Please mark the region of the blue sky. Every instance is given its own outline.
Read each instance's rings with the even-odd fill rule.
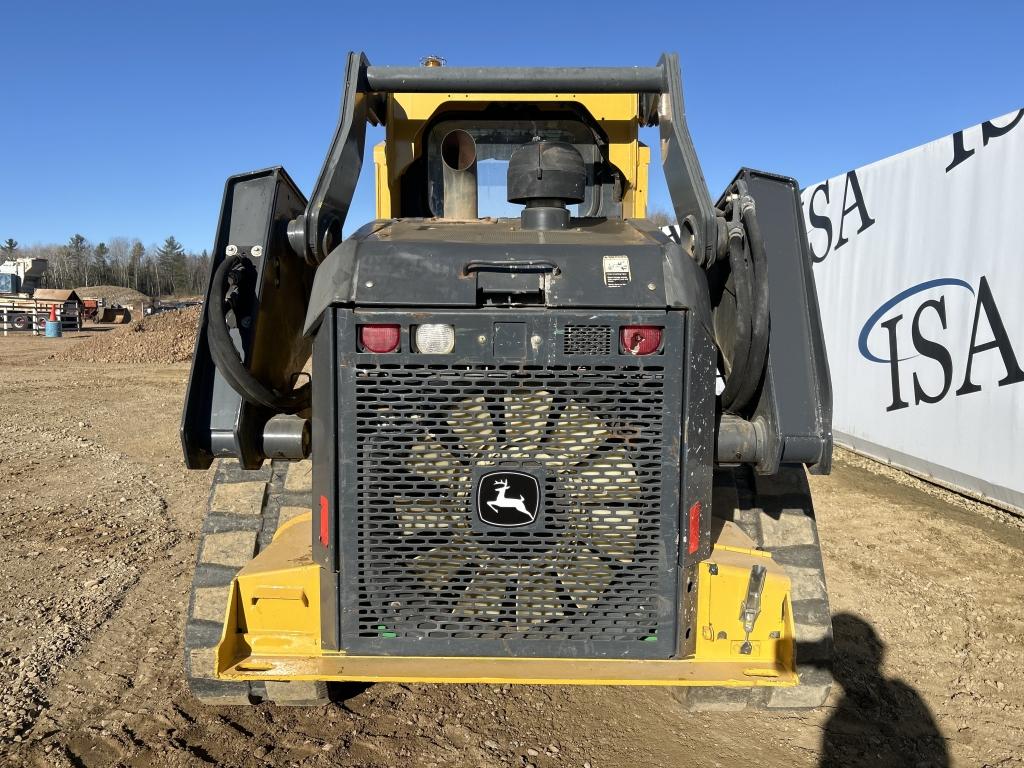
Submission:
[[[210,247],[225,177],[235,173],[281,163],[306,193],[310,193],[335,125],[345,53],[363,48],[372,63],[411,65],[436,52],[455,65],[652,65],[664,49],[680,52],[690,129],[714,197],[741,164],[794,176],[805,185],[1024,106],[1024,70],[1019,35],[1024,25],[1024,3],[893,3],[602,3],[524,4],[468,3],[130,2],[35,2],[0,4],[0,240],[13,237],[24,244],[64,240],[77,231],[95,242],[117,236],[137,236],[149,245],[172,233],[192,251]],[[346,231],[372,217],[372,182],[366,166]],[[653,203],[668,208],[656,151],[652,164]]]

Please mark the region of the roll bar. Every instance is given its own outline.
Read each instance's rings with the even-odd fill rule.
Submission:
[[[620,67],[576,67],[570,68],[536,67],[388,67],[370,66],[365,73],[369,89],[376,92],[406,92],[429,93],[447,92],[544,93],[660,93],[665,85],[664,71],[659,67],[636,68]]]
[[[367,120],[381,121],[376,112],[379,95],[392,92],[525,93],[627,93],[656,95],[658,104],[656,123],[660,128],[663,166],[673,207],[690,252],[701,264],[712,261],[717,235],[713,205],[685,121],[681,76],[677,54],[664,53],[655,67],[542,68],[538,67],[485,68],[461,67],[372,67],[362,52],[352,52],[348,55],[339,121],[330,148],[304,214],[288,223],[288,240],[293,250],[313,265],[320,264],[341,241],[343,227],[362,166]]]

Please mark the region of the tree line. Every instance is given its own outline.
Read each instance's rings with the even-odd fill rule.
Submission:
[[[144,246],[139,239],[120,237],[94,244],[80,234],[75,234],[64,244],[41,244],[22,246],[10,238],[0,244],[0,261],[25,257],[48,259],[48,268],[40,283],[43,288],[74,288],[101,285],[113,285],[133,289],[153,297],[171,295],[183,296],[204,294],[210,266],[210,258],[206,249],[199,254],[188,251],[171,235],[160,245]]]
[[[172,295],[183,296],[204,294],[210,267],[210,258],[206,249],[199,253],[188,252],[173,236],[168,236],[162,245],[144,246],[139,239],[120,237],[94,244],[80,234],[75,234],[64,244],[51,244],[20,246],[17,241],[10,238],[0,244],[0,260],[28,257],[48,259],[48,269],[41,282],[43,288],[74,288],[101,285],[113,285],[136,290],[153,297]],[[674,217],[662,210],[654,209],[647,215],[658,227],[674,223]]]

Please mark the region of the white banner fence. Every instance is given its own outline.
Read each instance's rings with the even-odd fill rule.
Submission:
[[[1020,110],[805,188],[803,203],[834,392],[834,430],[837,443],[1001,505],[1024,510],[1024,110]]]

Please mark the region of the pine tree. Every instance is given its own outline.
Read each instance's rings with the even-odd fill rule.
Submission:
[[[105,243],[101,242],[93,248],[93,268],[95,279],[93,284],[101,284],[107,282],[108,268],[107,257],[109,250]]]
[[[139,276],[141,269],[142,261],[145,254],[145,249],[141,242],[136,239],[132,244],[129,256],[129,285],[138,291],[139,287]]]
[[[72,279],[76,283],[80,284],[84,281],[88,285],[88,273],[90,250],[89,244],[86,238],[77,233],[70,238],[64,249]]]
[[[169,286],[172,293],[184,292],[188,278],[187,261],[183,247],[173,236],[169,236],[157,251],[158,264],[164,279],[170,282]]]
[[[18,248],[18,243],[15,239],[8,238],[4,243],[0,244],[0,250],[2,250],[5,259],[15,259],[15,252]]]

